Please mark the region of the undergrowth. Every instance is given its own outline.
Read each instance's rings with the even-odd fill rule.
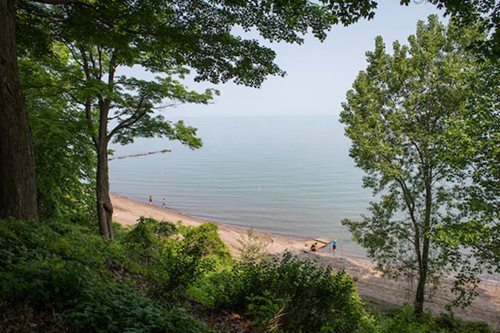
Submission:
[[[135,227],[127,229],[115,224],[116,237],[114,241],[103,241],[94,223],[82,221],[52,220],[39,223],[13,220],[0,220],[0,304],[3,309],[15,309],[0,314],[0,332],[15,332],[17,327],[52,327],[51,332],[211,332],[208,326],[192,317],[208,317],[194,313],[193,302],[211,317],[220,314],[234,313],[252,323],[251,331],[259,332],[414,333],[491,333],[490,329],[483,323],[466,322],[447,316],[416,318],[410,308],[404,308],[385,314],[374,313],[365,307],[355,289],[354,281],[345,273],[319,267],[310,262],[299,260],[289,253],[271,259],[258,255],[251,245],[247,260],[234,260],[218,235],[217,226],[211,223],[193,227],[141,218]],[[20,316],[24,311],[33,314],[25,320],[17,320],[6,316]],[[244,327],[237,327],[230,332],[241,332]],[[35,317],[41,318],[37,324]]]

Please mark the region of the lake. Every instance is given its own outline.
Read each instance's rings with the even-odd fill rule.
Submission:
[[[358,218],[362,214],[366,214],[371,197],[371,191],[362,188],[362,174],[348,155],[350,141],[344,137],[342,126],[334,116],[282,116],[278,117],[249,117],[186,119],[186,123],[198,128],[204,143],[202,149],[192,150],[177,143],[159,139],[137,140],[134,144],[123,147],[114,145],[115,156],[154,151],[169,148],[173,152],[110,161],[111,191],[146,202],[151,193],[155,205],[161,205],[164,198],[168,207],[190,215],[226,224],[306,238],[320,237],[338,240],[338,250],[341,255],[364,255],[364,250],[352,243],[350,234],[341,224],[342,218]]]

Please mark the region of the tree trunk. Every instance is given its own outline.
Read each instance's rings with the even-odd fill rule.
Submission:
[[[423,313],[424,309],[425,293],[425,288],[427,280],[427,275],[428,267],[427,258],[423,258],[422,263],[422,267],[419,271],[419,274],[417,287],[414,304],[414,309],[415,313],[419,318]],[[424,247],[425,250],[425,244]]]
[[[425,188],[425,210],[423,230],[422,234],[423,238],[423,242],[421,260],[421,264],[419,267],[419,277],[414,306],[415,314],[420,317],[423,313],[425,296],[425,287],[426,287],[429,262],[430,239],[429,234],[431,226],[432,198],[432,176],[431,169],[426,166],[424,170],[425,178],[424,176]]]
[[[16,0],[0,0],[0,218],[38,219],[37,208],[37,200],[35,170],[33,144],[23,97],[18,77],[15,25],[16,15]]]
[[[114,234],[112,224],[112,219],[113,209],[109,194],[109,169],[108,165],[107,140],[99,140],[98,158],[97,175],[97,186],[96,190],[97,196],[97,204],[98,220],[101,234],[104,239],[111,240],[114,238]]]
[[[98,160],[97,171],[97,209],[100,232],[102,237],[107,240],[111,240],[114,238],[114,234],[112,224],[112,219],[113,209],[109,194],[109,177],[108,154],[108,144],[109,140],[107,131],[110,102],[111,101],[107,100],[104,102],[100,101],[99,106],[99,132],[97,142],[97,156]]]

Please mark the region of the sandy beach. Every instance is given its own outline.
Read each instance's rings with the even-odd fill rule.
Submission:
[[[410,281],[396,281],[385,278],[378,272],[374,271],[374,266],[368,259],[334,256],[330,247],[314,252],[310,252],[310,247],[315,241],[311,239],[303,239],[260,232],[253,232],[265,246],[266,250],[269,254],[278,254],[288,250],[304,259],[315,261],[319,264],[332,266],[334,270],[345,269],[357,282],[357,290],[366,301],[388,306],[412,303],[415,285]],[[161,221],[177,222],[181,220],[184,225],[197,226],[208,221],[189,216],[171,209],[151,205],[116,194],[112,194],[111,197],[114,208],[113,218],[118,223],[131,226],[135,224],[140,216],[151,217]],[[454,313],[458,316],[470,320],[481,320],[487,322],[496,330],[500,329],[500,284],[482,283],[478,291],[479,295],[470,307],[463,309],[455,309]],[[452,279],[444,279],[439,288],[433,291],[433,295],[426,304],[426,308],[434,313],[444,312],[444,305],[450,302],[452,296],[449,291],[452,283]],[[234,255],[238,257],[239,240],[246,238],[247,229],[219,224],[219,235]]]

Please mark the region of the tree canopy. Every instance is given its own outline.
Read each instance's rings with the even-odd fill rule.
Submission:
[[[364,186],[372,189],[379,199],[371,204],[370,215],[359,221],[342,221],[353,233],[354,239],[366,248],[369,255],[377,261],[379,269],[393,276],[404,274],[417,277],[418,283],[415,298],[416,313],[422,313],[426,285],[445,272],[454,272],[460,266],[457,286],[463,283],[477,282],[477,274],[483,264],[498,268],[498,260],[483,261],[478,251],[466,252],[483,242],[482,250],[494,249],[499,228],[494,219],[473,218],[493,211],[465,208],[476,199],[483,204],[498,207],[498,197],[486,200],[474,195],[480,187],[490,194],[496,193],[480,185],[484,180],[473,168],[481,163],[478,159],[487,154],[487,162],[496,159],[498,154],[492,149],[477,149],[479,145],[489,146],[498,140],[498,131],[499,113],[491,94],[482,92],[476,84],[485,80],[482,63],[470,50],[472,44],[484,40],[485,35],[478,25],[464,28],[452,21],[447,28],[434,16],[430,16],[427,23],[420,21],[417,25],[417,33],[408,38],[409,45],[393,44],[392,54],[387,53],[382,37],[377,37],[374,51],[367,52],[368,68],[359,74],[343,105],[341,120],[346,126],[346,134],[352,141],[350,153],[358,166],[365,171]],[[477,242],[442,242],[451,231],[470,224],[473,219],[476,226],[475,236],[482,240]],[[483,167],[489,170],[489,175],[498,177],[498,168],[486,162]],[[474,293],[461,292],[458,300],[467,302]],[[482,138],[472,129],[487,128]],[[486,256],[493,260],[495,251],[491,251]]]
[[[267,40],[302,43],[302,35],[310,30],[318,39],[324,39],[327,31],[334,23],[350,24],[363,17],[371,17],[375,2],[358,1],[348,4],[333,2],[316,3],[305,1],[289,3],[258,1],[251,5],[247,2],[221,1],[144,1],[134,2],[112,1],[95,2],[89,1],[21,1],[18,10],[19,45],[29,58],[37,54],[58,56],[54,52],[61,49],[69,56],[63,65],[52,69],[67,79],[67,87],[62,92],[85,120],[87,133],[95,147],[97,158],[96,192],[97,196],[97,212],[102,236],[113,239],[112,222],[112,205],[109,197],[108,144],[111,140],[122,144],[131,143],[137,136],[150,137],[157,136],[180,141],[195,149],[202,143],[195,135],[196,131],[182,122],[172,124],[158,112],[160,108],[178,103],[207,103],[216,91],[210,90],[200,93],[189,90],[178,81],[193,68],[197,79],[217,83],[232,80],[239,84],[258,87],[268,75],[283,75],[283,71],[274,63],[275,52],[251,39],[246,39],[234,32],[235,26],[246,31],[255,30]],[[125,69],[136,65],[149,72],[154,78],[138,78],[127,75]]]
[[[7,102],[0,105],[3,126],[14,129],[7,132],[1,140],[0,153],[10,163],[5,163],[0,170],[0,177],[5,185],[0,197],[2,205],[1,216],[13,216],[27,218],[36,218],[36,188],[32,145],[17,72],[16,51],[32,53],[50,53],[54,40],[70,44],[77,43],[76,49],[83,45],[93,45],[102,52],[120,48],[114,59],[122,66],[140,65],[154,72],[164,72],[180,66],[187,66],[195,70],[197,80],[208,80],[212,82],[222,82],[233,80],[240,84],[258,87],[267,75],[283,75],[283,71],[274,63],[275,52],[252,39],[242,37],[234,31],[255,31],[269,41],[302,42],[302,35],[310,31],[322,41],[333,24],[349,25],[363,18],[373,18],[377,1],[353,1],[323,0],[319,2],[303,0],[296,1],[266,0],[245,1],[231,0],[205,1],[195,0],[173,1],[134,1],[56,0],[4,0],[0,9],[1,29],[4,33],[0,35],[1,57],[5,66],[0,67],[2,101]],[[469,2],[441,0],[430,1],[464,22],[481,19],[492,36],[489,49],[495,50],[499,43],[496,28],[498,9],[494,1],[480,0]],[[408,4],[410,0],[400,0],[401,4]]]

